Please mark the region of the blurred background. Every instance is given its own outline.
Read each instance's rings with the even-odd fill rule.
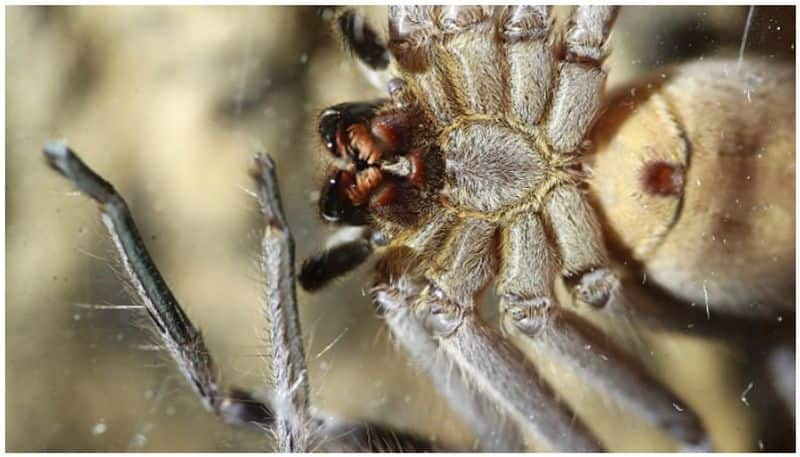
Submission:
[[[165,353],[154,349],[156,339],[141,311],[102,309],[134,304],[125,289],[120,267],[94,205],[46,167],[40,151],[46,140],[65,139],[97,171],[113,183],[128,201],[151,253],[192,320],[202,329],[224,383],[265,393],[264,327],[259,298],[261,284],[256,266],[260,221],[247,172],[253,151],[265,149],[276,159],[285,206],[297,243],[298,260],[316,252],[332,229],[317,218],[315,200],[325,172],[315,128],[317,114],[332,103],[379,97],[331,33],[332,8],[302,7],[6,7],[6,445],[8,450],[201,451],[265,450],[271,445],[267,436],[228,427],[206,412]],[[368,266],[315,295],[298,292],[315,405],[352,420],[369,419],[420,433],[447,445],[470,448],[473,440],[429,383],[393,345],[363,290]],[[742,355],[719,341],[640,331],[635,336],[647,345],[637,356],[702,416],[717,449],[727,451],[755,450],[766,440],[754,409],[740,399],[750,380],[741,375]],[[624,7],[613,34],[609,86],[614,87],[669,63],[739,52],[749,8]],[[609,446],[619,450],[673,450],[671,441],[565,376],[550,373],[556,385]],[[756,8],[744,53],[794,61],[794,8]],[[385,8],[364,9],[374,24],[386,29]]]

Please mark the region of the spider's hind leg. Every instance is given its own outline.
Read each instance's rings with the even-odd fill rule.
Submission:
[[[566,280],[573,288],[574,295],[577,300],[599,308],[605,306],[619,288],[619,281],[611,271],[599,224],[592,209],[578,188],[571,185],[559,186],[551,192],[545,204],[546,206],[549,225],[554,233],[562,261],[562,273]]]
[[[544,227],[537,214],[528,214],[517,220],[508,228],[504,237],[503,264],[497,286],[504,326],[511,334],[518,335],[540,353],[570,368],[595,388],[631,410],[647,421],[662,429],[688,448],[699,449],[707,445],[707,439],[701,422],[691,409],[679,405],[683,404],[671,391],[649,375],[643,366],[614,344],[598,329],[585,319],[560,307],[554,297],[553,284],[559,272],[558,257],[551,247]]]
[[[570,408],[556,397],[551,388],[519,350],[502,337],[481,317],[474,300],[497,273],[497,251],[496,226],[491,222],[475,219],[467,219],[449,237],[437,259],[437,265],[425,274],[429,285],[421,292],[416,304],[416,315],[433,335],[437,336],[442,350],[475,386],[484,395],[491,399],[524,431],[525,435],[534,437],[540,445],[555,451],[600,450],[603,446],[580,419],[576,418]]]

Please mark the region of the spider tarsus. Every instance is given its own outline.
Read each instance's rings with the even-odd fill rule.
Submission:
[[[544,296],[527,299],[507,295],[502,298],[505,305],[505,311],[507,318],[502,320],[504,329],[509,324],[527,336],[534,337],[547,325],[553,303],[552,299]]]
[[[287,225],[282,206],[282,202],[277,181],[275,163],[269,154],[265,152],[256,153],[253,159],[254,165],[251,175],[255,179],[258,189],[262,212],[268,224],[269,225],[289,235]]]
[[[466,310],[447,297],[443,290],[433,285],[431,285],[423,291],[416,309],[417,316],[429,332],[438,337],[446,337],[451,335],[456,332],[463,322]]]
[[[619,287],[619,281],[613,273],[607,268],[599,268],[576,276],[573,281],[575,298],[580,302],[588,304],[594,308],[600,309],[605,307],[612,297],[614,293]]]
[[[111,184],[106,181],[85,164],[65,142],[61,141],[51,141],[46,144],[43,151],[50,167],[58,172],[69,180],[82,192],[94,200],[100,203],[106,203],[116,192]]]
[[[256,399],[251,392],[236,388],[232,388],[228,396],[221,399],[216,407],[220,415],[226,423],[237,425],[249,425],[264,428],[270,427],[274,421],[274,413],[266,404]]]

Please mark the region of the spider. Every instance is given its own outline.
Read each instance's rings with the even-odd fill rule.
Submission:
[[[504,332],[517,335],[571,367],[601,391],[665,431],[687,449],[708,447],[704,429],[695,412],[583,318],[564,307],[554,285],[562,279],[571,287],[573,300],[613,311],[627,285],[613,271],[598,217],[584,192],[589,174],[582,160],[588,132],[599,115],[603,94],[605,45],[617,11],[611,7],[578,7],[563,38],[555,32],[548,8],[393,7],[389,15],[390,43],[385,48],[376,34],[354,13],[345,12],[337,18],[346,41],[368,68],[383,70],[394,60],[399,77],[388,81],[389,100],[335,105],[320,114],[319,134],[335,166],[320,195],[320,212],[327,221],[364,227],[359,234],[304,262],[298,280],[307,289],[315,289],[364,261],[376,246],[381,252],[372,294],[397,342],[427,371],[487,449],[518,450],[534,443],[552,450],[599,450],[603,445],[525,359],[525,355],[484,321],[476,306],[476,300],[495,279]],[[356,425],[321,416],[308,406],[307,380],[293,289],[293,245],[281,210],[273,169],[267,156],[257,157],[257,175],[267,228],[264,240],[265,271],[272,287],[267,294],[272,330],[274,396],[270,406],[241,391],[219,392],[202,338],[180,309],[149,258],[120,196],[64,146],[55,144],[45,149],[51,164],[103,207],[103,217],[123,258],[123,262],[163,340],[207,408],[229,421],[274,428],[280,450],[307,450],[319,446],[403,450],[432,448],[425,439],[379,425]],[[686,172],[681,165],[651,161],[642,179],[644,189],[655,196],[680,195]]]

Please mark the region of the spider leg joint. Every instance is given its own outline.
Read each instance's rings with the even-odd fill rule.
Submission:
[[[524,334],[530,336],[534,336],[547,326],[551,317],[551,311],[554,305],[553,301],[550,297],[542,296],[536,297],[529,299],[513,295],[507,295],[502,298],[506,305],[504,310],[506,315],[502,321],[504,326],[511,325]],[[510,330],[507,326],[505,330]]]
[[[420,321],[422,321],[427,330],[437,337],[447,337],[455,333],[463,323],[465,316],[470,310],[458,305],[458,303],[447,295],[443,290],[435,285],[430,284],[423,292],[415,310]]]

